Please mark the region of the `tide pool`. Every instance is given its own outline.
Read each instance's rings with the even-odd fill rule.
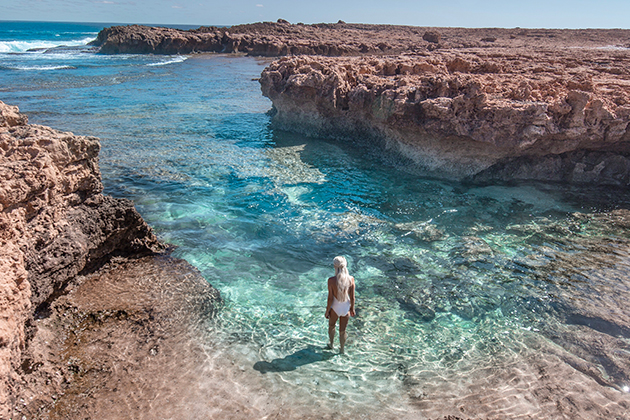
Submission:
[[[214,359],[224,359],[239,373],[244,390],[264,388],[305,417],[313,416],[315,406],[325,418],[352,414],[361,418],[432,418],[449,414],[487,418],[595,418],[602,413],[622,413],[630,404],[630,313],[626,303],[630,297],[630,248],[625,214],[630,198],[626,190],[541,184],[472,185],[429,179],[348,142],[314,139],[272,129],[267,113],[272,103],[261,95],[257,79],[268,61],[231,55],[154,56],[98,56],[86,46],[99,27],[44,25],[40,32],[0,23],[0,100],[19,107],[34,123],[101,138],[100,164],[106,194],[131,199],[162,240],[176,246],[173,255],[191,262],[221,294],[225,302],[216,318],[208,319],[199,341],[207,343]],[[350,320],[347,356],[324,350],[327,338],[326,279],[333,274],[332,261],[336,255],[345,255],[357,284],[357,316]],[[28,51],[19,41],[46,48],[57,45],[57,35],[70,47]]]

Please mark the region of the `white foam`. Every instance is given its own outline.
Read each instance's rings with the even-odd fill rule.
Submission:
[[[185,61],[188,57],[186,56],[177,56],[173,57],[169,57],[169,59],[155,63],[152,63],[146,65],[148,66],[160,66],[178,63]]]
[[[606,45],[608,46],[599,47],[595,48],[599,50],[614,51],[625,51],[630,50],[630,48],[622,46],[616,45]]]
[[[26,41],[13,40],[11,41],[0,41],[0,53],[22,53],[29,52],[29,50],[48,49],[62,46],[66,46],[70,47],[86,45],[95,39],[93,37],[89,37],[78,40],[69,40],[60,44],[59,41],[30,40]]]
[[[72,69],[76,69],[76,67],[68,65],[43,65],[39,66],[24,66],[6,67],[7,69],[16,70],[33,70],[38,71],[55,70]]]

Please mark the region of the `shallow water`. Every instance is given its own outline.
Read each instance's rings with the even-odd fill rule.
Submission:
[[[220,292],[226,302],[215,319],[208,319],[200,341],[212,348],[209,359],[229,361],[224,369],[236,369],[243,394],[265,389],[296,415],[331,416],[350,414],[363,418],[460,416],[492,418],[620,418],[630,410],[630,312],[625,304],[630,297],[628,235],[625,214],[613,211],[628,208],[630,195],[624,190],[531,184],[478,186],[440,181],[414,174],[349,143],[313,139],[271,129],[269,116],[270,102],[261,96],[257,79],[266,61],[246,57],[211,55],[185,56],[100,56],[78,48],[43,52],[0,53],[0,100],[19,106],[32,122],[101,138],[100,164],[106,193],[134,200],[138,209],[162,240],[177,246],[174,255],[190,261]],[[327,333],[325,318],[326,278],[332,275],[332,258],[344,254],[357,281],[357,317],[350,321],[347,356],[323,350]]]

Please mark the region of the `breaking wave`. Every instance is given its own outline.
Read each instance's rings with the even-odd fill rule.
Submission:
[[[95,39],[94,37],[85,37],[87,38],[65,41],[61,45],[58,41],[36,40],[22,40],[0,41],[0,53],[17,53],[36,52],[62,46],[73,47],[86,45]]]
[[[158,62],[152,63],[147,64],[147,66],[162,66],[171,64],[180,63],[186,60],[189,57],[183,56],[177,56],[175,57],[171,57],[167,60],[162,61]]]

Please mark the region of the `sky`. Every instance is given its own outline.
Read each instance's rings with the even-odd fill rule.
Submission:
[[[216,25],[229,25],[265,21],[275,21],[280,18],[296,23],[336,22],[340,20],[350,23],[372,23],[446,27],[601,28],[630,28],[630,0],[446,0],[312,0],[308,1],[292,0],[135,0],[0,0],[0,20],[19,20],[159,24]]]

